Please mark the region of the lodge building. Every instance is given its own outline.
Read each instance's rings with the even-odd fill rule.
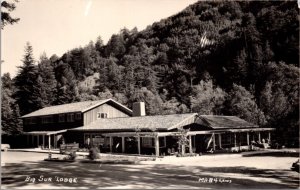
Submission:
[[[121,153],[163,155],[169,155],[176,152],[180,149],[186,152],[197,153],[208,151],[219,151],[248,150],[251,146],[251,142],[270,141],[273,128],[261,128],[235,116],[200,115],[196,113],[146,116],[145,107],[144,102],[134,102],[132,110],[112,99],[107,99],[103,100],[79,102],[48,107],[33,112],[26,115],[22,116],[24,133],[27,137],[27,147],[39,147],[51,149],[57,149],[63,143],[79,143],[81,148],[92,146],[98,146],[102,152]],[[178,139],[183,136],[189,141],[186,145],[179,146]]]

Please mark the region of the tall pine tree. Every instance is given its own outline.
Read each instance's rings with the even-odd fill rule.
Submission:
[[[38,82],[38,71],[36,65],[34,65],[33,49],[29,42],[28,41],[25,47],[25,54],[23,60],[23,65],[19,67],[19,71],[16,77],[15,78],[14,85],[15,83],[16,90],[13,97],[15,98],[20,110],[20,114],[23,115],[27,114],[41,108],[41,104],[39,103],[40,99],[41,98],[37,99],[35,98],[40,95],[39,94],[38,90],[40,89],[36,86]]]

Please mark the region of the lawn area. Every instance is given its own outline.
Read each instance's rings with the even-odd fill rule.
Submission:
[[[16,188],[39,189],[43,188],[56,189],[75,188],[84,189],[121,188],[125,189],[132,188],[190,188],[212,189],[221,188],[260,188],[276,189],[281,188],[298,188],[299,184],[299,173],[290,170],[291,164],[298,158],[285,156],[277,157],[271,155],[265,156],[243,157],[239,155],[229,155],[186,157],[181,158],[171,157],[167,157],[153,161],[144,161],[137,164],[108,164],[86,163],[65,163],[47,162],[41,161],[49,155],[42,153],[17,152],[1,152],[1,160],[6,164],[2,168],[2,188],[16,189]],[[52,181],[40,182],[39,180],[41,175],[47,179],[52,178]],[[69,182],[57,182],[56,179],[64,179]],[[26,180],[29,176],[31,180],[36,179],[34,183]]]

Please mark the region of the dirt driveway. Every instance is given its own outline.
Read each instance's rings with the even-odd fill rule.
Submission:
[[[299,173],[290,170],[290,165],[298,158],[292,157],[258,156],[252,157],[243,157],[238,155],[230,156],[206,156],[183,158],[170,157],[155,161],[148,161],[133,165],[114,165],[86,163],[57,163],[40,161],[48,155],[39,153],[11,152],[2,152],[2,161],[7,162],[2,169],[2,188],[14,188],[41,189],[45,188],[54,189],[77,188],[85,189],[120,188],[126,189],[133,188],[177,188],[206,188],[211,189],[222,188],[260,188],[276,189],[281,188],[297,188],[299,185]]]

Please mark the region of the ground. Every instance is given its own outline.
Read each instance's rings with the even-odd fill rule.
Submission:
[[[179,157],[167,157],[153,161],[144,161],[138,164],[120,164],[74,163],[65,163],[47,162],[42,160],[48,156],[46,153],[18,152],[1,152],[1,162],[6,164],[2,168],[2,188],[10,188],[44,189],[48,188],[52,189],[75,188],[87,189],[118,188],[128,189],[131,188],[177,188],[199,188],[203,189],[230,188],[266,188],[270,189],[287,188],[299,188],[299,173],[291,170],[290,166],[299,158],[281,155],[248,156],[246,157],[238,154],[224,155],[189,157],[177,158]],[[40,178],[44,180],[52,177],[52,181],[40,182]],[[61,180],[66,180],[58,183],[56,179]],[[31,180],[35,179],[34,184]]]

